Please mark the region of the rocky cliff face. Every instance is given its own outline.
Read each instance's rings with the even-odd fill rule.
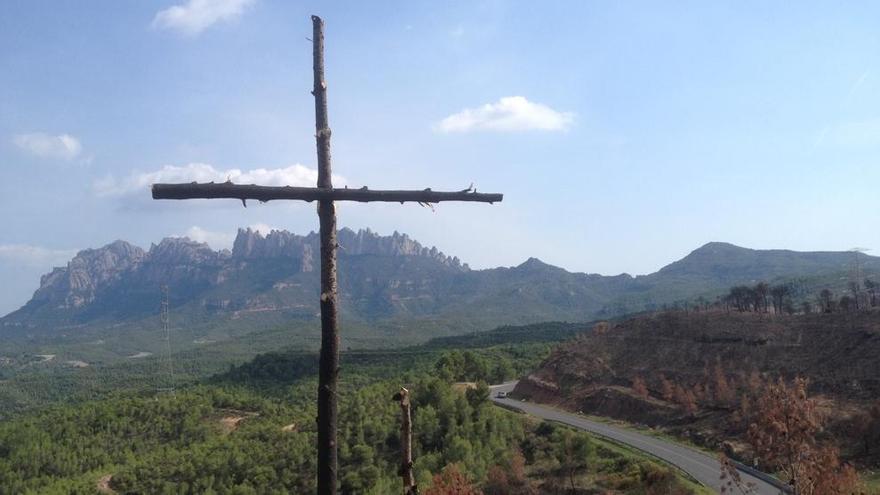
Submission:
[[[364,255],[368,254],[394,256],[420,256],[437,261],[444,265],[465,270],[469,269],[466,264],[462,265],[458,257],[448,257],[434,247],[430,248],[424,247],[416,241],[411,239],[405,234],[401,234],[395,231],[391,236],[380,236],[369,229],[354,231],[346,228],[339,231],[338,236],[340,245],[348,255]]]
[[[150,293],[161,285],[174,286],[178,293],[194,294],[207,288],[219,286],[238,273],[246,272],[250,265],[278,259],[284,259],[279,275],[289,277],[299,273],[307,274],[317,270],[320,237],[313,232],[303,236],[284,231],[272,231],[267,236],[250,229],[239,229],[232,251],[214,251],[208,245],[183,238],[166,238],[146,251],[123,241],[117,241],[100,248],[80,251],[65,267],[57,268],[42,277],[40,286],[28,306],[47,306],[54,309],[71,310],[86,308],[105,292],[117,297],[122,293],[137,294],[140,287]],[[469,270],[457,258],[446,256],[435,248],[426,248],[404,234],[395,233],[390,236],[381,236],[369,230],[354,231],[346,228],[338,232],[341,257],[368,255],[396,257],[419,257],[458,271]],[[286,287],[291,283],[275,282],[275,287]]]
[[[66,266],[57,268],[42,277],[40,287],[34,294],[33,301],[50,303],[59,308],[76,308],[87,305],[93,301],[99,289],[119,279],[122,275],[137,266],[145,258],[145,251],[124,241],[116,241],[101,248],[81,250]]]
[[[132,269],[130,274],[131,282],[143,284],[162,285],[176,285],[203,286],[217,284],[223,280],[222,273],[229,261],[231,254],[227,251],[214,251],[206,244],[192,241],[187,238],[165,238],[158,244],[153,244],[141,262]]]
[[[318,234],[313,232],[303,236],[284,231],[274,230],[264,237],[260,232],[249,229],[239,229],[233,245],[232,256],[235,260],[247,260],[277,258],[301,258],[306,251],[310,251],[319,244]]]
[[[123,281],[127,283],[151,283],[155,285],[181,283],[191,284],[216,282],[216,273],[230,256],[228,251],[214,252],[207,244],[194,242],[186,238],[167,238],[154,245],[147,252],[124,241],[117,241],[100,248],[80,251],[65,267],[59,267],[41,278],[41,284],[31,303],[49,304],[58,309],[74,309],[88,306],[104,291]]]
[[[472,328],[553,320],[585,321],[654,308],[703,295],[713,297],[732,285],[789,276],[804,277],[832,273],[824,280],[837,281],[842,260],[852,260],[852,253],[798,253],[787,251],[757,251],[712,243],[657,273],[637,277],[571,273],[533,258],[516,267],[475,270],[433,248],[426,248],[403,233],[381,236],[369,230],[339,230],[339,295],[346,318],[372,320],[386,318],[434,318],[438,321],[464,322]],[[206,245],[180,238],[166,239],[145,251],[122,241],[80,253],[67,265],[43,277],[40,289],[26,306],[0,320],[0,326],[12,325],[56,329],[59,325],[115,322],[155,316],[161,285],[169,285],[172,306],[193,320],[208,325],[240,317],[313,318],[318,311],[319,275],[319,236],[314,233],[300,235],[278,230],[265,235],[252,230],[239,230],[232,251],[214,251]],[[880,271],[880,258],[861,256],[860,263],[866,277]]]
[[[303,236],[284,231],[274,230],[264,237],[260,232],[249,229],[239,229],[238,233],[233,245],[232,256],[234,260],[246,260],[280,258],[293,258],[303,260],[302,271],[311,271],[315,267],[320,249],[319,235],[315,231]],[[463,265],[457,257],[448,257],[434,247],[428,248],[413,240],[406,235],[395,232],[390,236],[381,236],[368,229],[363,229],[356,232],[344,227],[337,234],[341,255],[348,256],[368,255],[389,256],[418,256],[428,258],[447,266],[467,270],[467,264]]]

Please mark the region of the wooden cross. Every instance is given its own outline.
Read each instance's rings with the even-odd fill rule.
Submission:
[[[275,187],[221,183],[152,184],[152,199],[232,198],[241,200],[244,206],[249,199],[264,202],[272,200],[289,200],[318,201],[318,213],[320,225],[321,285],[320,301],[322,334],[319,366],[318,411],[317,417],[318,439],[317,488],[320,495],[335,495],[337,491],[337,388],[339,366],[339,351],[336,238],[336,221],[334,201],[383,202],[417,202],[423,205],[444,201],[499,202],[504,198],[502,194],[477,193],[472,187],[459,191],[445,192],[433,191],[429,188],[422,190],[371,190],[366,187],[358,189],[334,189],[331,180],[330,128],[328,124],[327,87],[324,75],[324,53],[323,19],[312,15],[313,33],[313,60],[315,109],[318,176],[316,188],[298,187]]]

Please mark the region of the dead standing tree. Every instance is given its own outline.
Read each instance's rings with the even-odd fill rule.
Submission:
[[[318,173],[317,188],[289,187],[272,187],[226,183],[153,184],[152,190],[153,199],[231,198],[241,200],[244,206],[249,199],[264,202],[272,200],[291,200],[318,201],[318,213],[320,225],[321,281],[320,305],[322,334],[319,366],[318,409],[317,419],[318,435],[317,492],[322,495],[335,495],[337,491],[337,387],[339,368],[339,349],[336,240],[336,221],[334,201],[383,202],[416,202],[423,205],[445,201],[462,201],[492,203],[502,201],[502,194],[477,193],[473,188],[451,192],[439,192],[428,189],[413,191],[389,191],[362,189],[334,189],[331,180],[330,128],[328,123],[327,86],[324,75],[324,49],[323,20],[312,15],[313,33],[313,57],[315,112]]]
[[[419,495],[413,473],[412,444],[412,433],[410,391],[402,386],[400,391],[392,397],[393,400],[398,401],[401,409],[401,433],[400,437],[401,447],[401,464],[399,473],[403,481],[403,495]]]

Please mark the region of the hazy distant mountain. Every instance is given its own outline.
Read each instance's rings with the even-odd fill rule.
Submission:
[[[339,230],[340,291],[344,319],[365,322],[393,319],[446,321],[450,327],[467,320],[471,327],[553,320],[587,320],[643,310],[699,295],[713,295],[735,284],[790,277],[815,278],[844,275],[853,266],[854,254],[837,252],[807,253],[778,250],[751,250],[724,243],[710,243],[655,273],[639,277],[572,273],[531,258],[517,267],[474,270],[434,248],[424,247],[404,234],[381,236],[368,230]],[[153,317],[158,313],[161,285],[168,285],[176,319],[203,326],[269,315],[281,322],[291,318],[314,319],[319,311],[318,235],[313,233],[303,236],[276,230],[266,236],[252,230],[239,230],[232,251],[214,251],[207,245],[180,238],[167,238],[145,250],[122,241],[78,253],[68,264],[42,277],[40,287],[25,306],[0,320],[5,328],[73,328],[95,324],[108,325]],[[860,255],[860,268],[866,272],[880,268],[880,258]]]

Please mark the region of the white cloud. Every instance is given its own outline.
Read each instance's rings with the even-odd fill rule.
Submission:
[[[72,159],[79,155],[82,150],[82,147],[78,139],[68,134],[62,134],[54,136],[39,132],[33,133],[18,134],[13,137],[13,142],[17,147],[26,152],[35,156],[43,158],[58,158],[68,160]]]
[[[264,223],[256,223],[258,224],[253,224],[249,226],[250,229],[259,233],[264,236],[268,235],[271,231],[276,230],[284,230]]]
[[[232,247],[235,236],[229,233],[209,231],[198,226],[191,226],[183,236],[197,242],[209,244],[213,249],[228,249]]]
[[[236,235],[229,232],[220,232],[212,231],[196,226],[192,226],[183,234],[179,237],[186,237],[194,241],[202,243],[206,243],[214,249],[232,249]],[[264,223],[258,223],[248,226],[252,230],[257,232],[266,237],[272,230],[283,230]]]
[[[574,114],[570,112],[559,112],[545,105],[528,101],[525,97],[519,96],[501,97],[498,102],[486,104],[476,108],[466,109],[445,118],[434,126],[436,131],[447,133],[456,132],[487,131],[508,132],[532,130],[555,131],[564,131],[574,122]]]
[[[144,173],[136,172],[121,180],[113,177],[108,177],[95,183],[95,189],[98,194],[104,196],[121,196],[135,194],[147,195],[151,184],[158,183],[212,182],[224,182],[229,180],[237,184],[254,184],[268,186],[286,186],[315,187],[317,180],[317,170],[297,164],[282,168],[271,169],[261,168],[245,171],[236,168],[224,170],[220,170],[209,164],[201,163],[191,163],[183,166],[167,165],[158,170]],[[344,177],[333,175],[334,186],[345,185]]]
[[[255,0],[190,0],[184,4],[172,6],[157,13],[152,22],[153,28],[174,30],[189,36],[195,36],[216,23],[224,21],[231,21],[241,16],[246,8],[253,4]]]
[[[73,250],[57,250],[36,246],[21,244],[0,244],[0,262],[10,262],[35,267],[43,267],[65,265],[69,260],[75,256],[77,251]]]

